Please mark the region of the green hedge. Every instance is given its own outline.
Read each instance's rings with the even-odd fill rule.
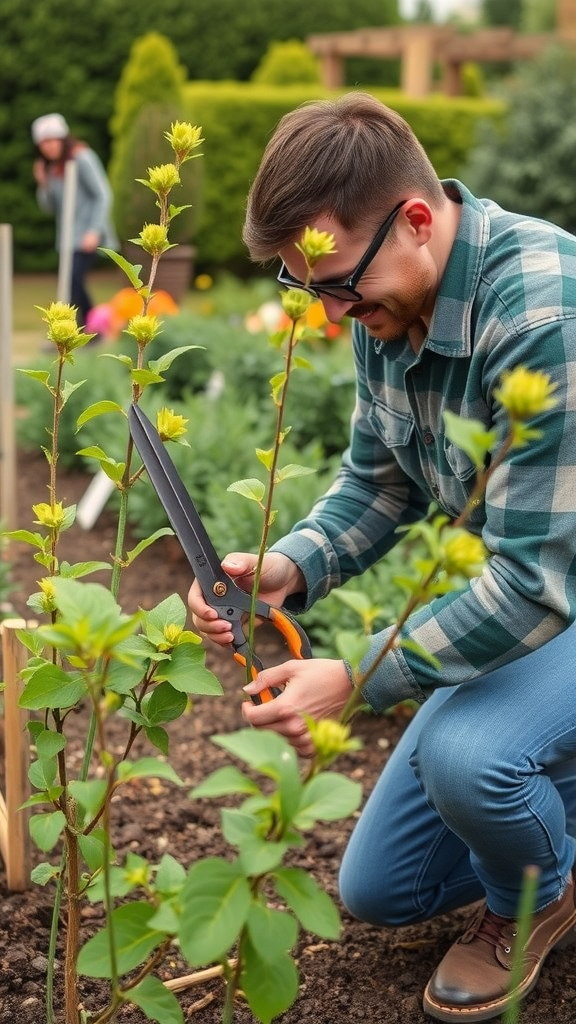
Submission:
[[[226,265],[237,271],[246,273],[248,265],[241,235],[247,193],[265,147],[277,123],[284,114],[306,100],[327,97],[335,93],[318,86],[267,87],[235,82],[189,82],[184,89],[184,101],[188,119],[202,127],[204,139],[202,213],[196,238],[199,264],[209,267]],[[503,120],[505,108],[500,102],[466,98],[448,98],[437,95],[421,100],[412,99],[397,91],[370,89],[372,93],[405,117],[422,143],[440,177],[458,176],[474,146],[479,123],[488,120],[496,122]]]

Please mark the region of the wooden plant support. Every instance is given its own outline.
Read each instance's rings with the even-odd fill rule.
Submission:
[[[19,707],[18,703],[22,687],[20,673],[27,661],[27,652],[17,639],[16,631],[28,625],[23,619],[7,619],[0,623],[4,687],[4,730],[5,794],[0,793],[0,850],[6,869],[8,890],[23,891],[31,887],[31,846],[28,825],[30,809],[18,810],[30,795],[28,772],[30,758],[27,725],[28,713]]]

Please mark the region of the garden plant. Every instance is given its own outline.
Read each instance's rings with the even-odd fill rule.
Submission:
[[[144,538],[129,552],[125,548],[129,496],[143,476],[127,428],[125,457],[120,461],[95,444],[78,453],[95,461],[114,483],[119,495],[118,532],[112,564],[86,560],[72,564],[59,558],[58,539],[74,522],[75,506],[65,507],[58,495],[59,424],[64,407],[83,382],[68,383],[65,370],[90,337],[77,327],[74,308],[57,302],[41,310],[56,356],[51,370],[23,370],[52,395],[53,417],[44,451],[49,467],[49,500],[33,505],[35,529],[20,529],[7,535],[29,544],[44,575],[28,603],[43,624],[18,633],[31,655],[23,675],[22,706],[32,712],[31,832],[36,845],[51,858],[34,868],[33,881],[56,887],[47,985],[46,1020],[51,1024],[57,1019],[55,966],[60,916],[65,913],[63,1018],[66,1024],[102,1024],[115,1020],[124,1004],[136,1004],[149,1019],[168,1024],[183,1024],[179,1000],[155,974],[176,943],[193,969],[213,964],[223,981],[222,1024],[233,1022],[237,993],[241,989],[255,1019],[267,1024],[292,1004],[298,995],[298,972],[292,954],[300,928],[337,941],[340,929],[338,909],[307,871],[290,865],[290,850],[304,846],[317,821],[334,821],[354,813],[361,800],[360,785],[330,769],[338,755],[357,746],[349,723],[362,704],[361,688],[367,674],[359,669],[369,633],[381,609],[358,590],[345,597],[364,627],[337,636],[338,652],[353,666],[353,694],[341,721],[309,721],[316,754],[303,768],[289,744],[275,733],[246,729],[212,738],[234,761],[194,787],[190,799],[242,798],[241,805],[222,810],[222,832],[233,853],[228,858],[208,857],[183,865],[167,853],[155,864],[131,852],[122,862],[114,850],[110,805],[129,781],[148,776],[182,784],[170,764],[169,723],[186,712],[192,694],[221,695],[221,684],[206,667],[199,637],[186,628],[186,607],[175,594],[148,611],[125,615],[118,603],[120,575],[166,528]],[[489,475],[514,446],[528,444],[535,431],[525,422],[554,403],[548,377],[519,367],[502,380],[498,398],[509,413],[510,431],[503,440],[478,423],[450,417],[449,433],[477,465],[477,485],[468,507],[454,525],[437,509],[407,533],[417,555],[398,583],[408,595],[391,642],[405,644],[401,627],[413,608],[481,573],[486,553],[480,540],[465,529],[470,507],[481,498]],[[159,259],[168,248],[170,223],[184,208],[170,203],[182,164],[198,155],[201,129],[176,121],[166,134],[175,162],[150,168],[142,184],[156,195],[159,223],[144,225],[136,242],[152,257],[149,281],[142,282],[140,266],[110,252],[142,299],[142,313],[132,317],[125,332],[137,355],[103,352],[128,380],[126,402],[100,400],[79,414],[78,427],[100,416],[126,417],[129,404],[145,402],[174,360],[195,346],[186,345],[149,360],[146,349],[161,330],[160,320],[147,311]],[[231,482],[229,489],[257,505],[263,525],[253,589],[253,611],[263,558],[276,512],[276,490],[285,480],[309,474],[309,468],[281,459],[290,428],[286,421],[288,390],[294,370],[306,370],[309,361],[296,350],[309,333],[301,324],[312,298],[303,289],[289,289],[281,300],[291,325],[269,339],[283,363],[270,382],[276,429],[269,449],[256,449],[261,475]],[[83,763],[77,772],[67,756],[67,727],[73,714],[89,709]],[[163,441],[193,446],[194,423],[187,442],[185,418],[162,406],[155,421]],[[311,274],[317,261],[333,252],[333,237],[309,227],[298,244]],[[106,912],[106,925],[81,945],[80,908],[85,901],[102,901]],[[80,998],[82,975],[108,982],[103,1005],[87,1011]],[[122,753],[108,740],[111,720],[125,724]],[[104,567],[110,570],[110,587],[82,580]],[[157,754],[134,757],[135,742],[142,734]],[[252,649],[256,646],[254,613],[246,626]]]

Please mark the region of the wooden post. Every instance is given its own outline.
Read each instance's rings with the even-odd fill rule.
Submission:
[[[13,265],[12,248],[12,227],[8,224],[0,224],[0,231],[0,523],[3,528],[11,530],[16,528],[17,511],[16,494],[16,465],[14,415],[14,393],[12,359],[12,269]]]
[[[27,623],[21,619],[7,619],[0,624],[4,685],[5,796],[0,795],[0,849],[6,868],[8,888],[13,891],[23,891],[30,887],[31,859],[31,847],[28,826],[30,809],[19,810],[30,794],[30,785],[28,777],[29,759],[29,740],[27,728],[28,714],[20,708],[18,703],[22,687],[20,674],[27,661],[27,652],[17,639],[16,630],[26,628]]]

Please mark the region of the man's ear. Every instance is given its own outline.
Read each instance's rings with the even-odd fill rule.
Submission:
[[[414,198],[406,203],[402,211],[408,223],[414,234],[419,245],[426,244],[430,239],[432,232],[433,215],[429,204],[425,201],[418,198]]]

